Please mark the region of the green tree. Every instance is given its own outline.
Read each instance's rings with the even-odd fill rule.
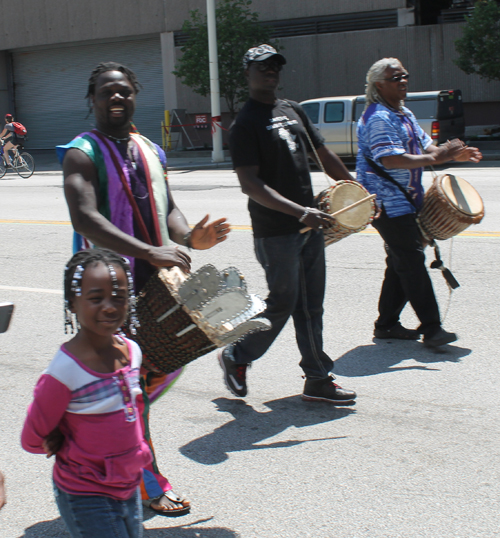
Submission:
[[[231,117],[235,116],[238,104],[246,100],[248,96],[247,86],[243,71],[242,58],[248,49],[263,43],[267,43],[276,47],[270,40],[271,29],[258,23],[258,14],[250,10],[251,0],[222,0],[216,7],[217,41],[220,88],[221,95],[225,98]],[[192,88],[194,92],[206,97],[210,91],[208,45],[208,35],[206,15],[202,15],[199,10],[191,10],[189,19],[184,22],[182,29],[189,37],[187,43],[181,47],[182,56],[176,65],[173,74],[180,78],[184,84]]]
[[[489,81],[500,80],[500,3],[496,0],[482,0],[475,3],[474,11],[467,17],[467,21],[463,29],[463,37],[455,41],[455,47],[460,57],[454,63],[467,74],[476,73]]]

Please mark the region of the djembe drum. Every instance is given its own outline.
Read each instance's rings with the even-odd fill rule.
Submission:
[[[429,240],[437,239],[442,240],[448,239],[462,232],[472,224],[478,224],[484,216],[484,206],[480,195],[466,180],[451,174],[445,174],[435,178],[432,185],[425,194],[423,206],[418,216],[418,223],[425,238]]]
[[[219,347],[225,346],[236,341],[248,333],[270,328],[270,322],[264,318],[254,318],[265,309],[265,302],[257,296],[247,292],[244,278],[236,268],[231,267],[219,272],[213,265],[206,265],[188,276],[177,267],[169,268],[161,268],[152,276],[138,296],[136,311],[140,325],[134,338],[142,349],[145,367],[168,374]]]
[[[369,199],[355,207],[335,216],[335,220],[323,227],[325,242],[325,246],[332,244],[347,236],[364,230],[373,219],[375,212],[375,203],[373,199]],[[334,185],[323,191],[316,196],[317,208],[326,213],[333,214],[345,208],[370,196],[370,193],[360,184],[356,182],[348,180],[341,180]]]

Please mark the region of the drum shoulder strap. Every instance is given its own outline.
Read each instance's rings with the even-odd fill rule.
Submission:
[[[310,121],[305,112],[299,104],[285,99],[282,100],[287,103],[297,114],[300,118],[303,124],[304,130],[309,142],[312,151],[316,154],[316,149],[311,140],[308,128],[309,126],[309,121]],[[321,166],[321,161],[319,165]],[[318,158],[319,161],[319,157]]]
[[[366,156],[363,156],[371,168],[376,172],[378,176],[382,177],[387,180],[394,184],[403,194],[406,198],[409,203],[418,211],[418,210],[413,199],[406,189],[405,189],[389,174],[373,161],[373,160]]]

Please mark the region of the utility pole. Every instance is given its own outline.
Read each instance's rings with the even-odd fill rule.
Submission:
[[[222,138],[219,81],[218,62],[217,43],[215,5],[215,0],[207,0],[207,19],[208,37],[209,59],[210,87],[211,103],[212,125],[212,137],[213,143],[212,162],[224,162],[224,156]]]

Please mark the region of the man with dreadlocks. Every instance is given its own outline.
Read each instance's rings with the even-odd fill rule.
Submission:
[[[425,166],[441,164],[452,160],[478,162],[482,157],[477,148],[467,147],[458,139],[436,147],[418,124],[412,112],[402,105],[408,89],[409,74],[397,58],[384,58],[372,65],[367,74],[366,107],[358,123],[357,132],[359,148],[356,167],[357,179],[371,193],[375,193],[382,210],[381,215],[371,223],[378,231],[385,242],[387,267],[379,301],[379,316],[375,324],[374,337],[381,338],[416,340],[423,334],[424,344],[429,347],[438,347],[455,341],[458,336],[442,329],[439,311],[429,275],[425,266],[424,246],[416,218],[423,201],[422,173]],[[400,314],[407,302],[411,304],[420,322],[418,330],[411,330],[402,326],[399,320]]]
[[[208,224],[208,214],[191,230],[184,216],[176,206],[165,178],[166,160],[164,152],[155,144],[135,132],[132,122],[139,85],[135,74],[125,66],[112,62],[98,64],[90,76],[87,96],[95,115],[96,129],[80,135],[68,144],[57,148],[59,158],[63,165],[65,194],[75,232],[75,251],[94,245],[114,250],[129,259],[135,282],[135,291],[139,292],[158,267],[177,266],[185,272],[189,272],[191,259],[186,252],[170,244],[170,240],[188,248],[207,249],[225,240],[230,229],[224,217]],[[166,515],[179,515],[189,511],[189,502],[174,494],[168,480],[160,474],[154,458],[152,464],[145,468],[141,488],[143,503],[159,513]],[[165,392],[177,377],[179,372],[167,376],[157,371],[143,370],[142,381],[144,410],[141,414],[146,439],[154,456],[149,430],[148,417],[150,404]]]

